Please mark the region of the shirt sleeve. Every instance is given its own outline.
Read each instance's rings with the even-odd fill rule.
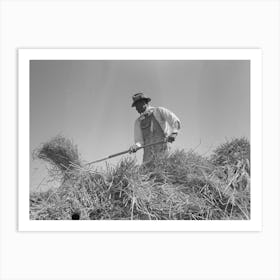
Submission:
[[[134,137],[135,145],[136,143],[139,147],[140,146],[144,145],[144,142],[141,129],[140,124],[140,122],[138,118],[135,122],[134,127]]]
[[[162,107],[158,107],[158,110],[161,116],[168,124],[170,128],[171,129],[170,134],[177,134],[181,127],[181,122],[177,116],[172,112],[167,109]]]

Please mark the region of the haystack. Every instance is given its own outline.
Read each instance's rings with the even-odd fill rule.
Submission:
[[[44,157],[40,157],[54,165],[60,171],[66,171],[68,175],[58,189],[39,194],[31,193],[31,200],[30,215],[31,219],[71,219],[73,213],[78,213],[81,219],[103,219],[110,220],[133,219],[143,220],[152,219],[163,220],[182,219],[187,220],[194,219],[198,220],[215,219],[250,219],[250,193],[249,158],[238,158],[235,162],[231,160],[218,165],[214,159],[221,153],[214,154],[209,159],[201,156],[191,151],[178,150],[169,155],[156,158],[154,162],[148,166],[138,165],[136,161],[129,156],[122,158],[116,166],[107,166],[106,171],[97,168],[89,170],[81,164],[76,147],[66,139],[59,141],[55,141],[56,145],[61,142],[63,146],[55,145],[57,154],[55,158],[52,153],[44,153]],[[61,150],[63,156],[59,156]],[[65,163],[65,154],[67,159]],[[42,145],[46,147],[50,145]]]

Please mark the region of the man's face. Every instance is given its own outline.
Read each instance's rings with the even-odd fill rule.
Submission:
[[[148,105],[146,101],[147,100],[140,100],[135,103],[135,107],[137,111],[139,114],[143,113],[146,109]]]

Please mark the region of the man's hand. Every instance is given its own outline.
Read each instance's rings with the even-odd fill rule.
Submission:
[[[129,148],[129,153],[134,153],[142,146],[135,144],[133,145]]]
[[[170,142],[171,143],[175,141],[177,134],[172,134],[167,137],[167,142]]]

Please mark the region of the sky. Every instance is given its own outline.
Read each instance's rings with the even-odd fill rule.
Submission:
[[[59,134],[71,139],[77,146],[82,159],[89,162],[126,150],[135,142],[133,132],[135,119],[139,116],[132,104],[132,95],[138,92],[143,92],[152,99],[150,105],[165,107],[177,115],[181,121],[182,126],[177,138],[172,145],[172,149],[193,149],[200,154],[209,155],[214,148],[228,140],[237,137],[245,137],[250,141],[250,60],[146,60],[82,60],[31,60],[30,65],[30,153],[42,144]],[[34,160],[31,156],[30,169],[31,190],[51,186],[47,179],[46,164],[39,160]],[[140,164],[142,157],[142,151],[138,151],[135,156]],[[109,164],[116,164],[121,158],[117,157],[108,161]],[[106,163],[100,163],[101,168]]]

